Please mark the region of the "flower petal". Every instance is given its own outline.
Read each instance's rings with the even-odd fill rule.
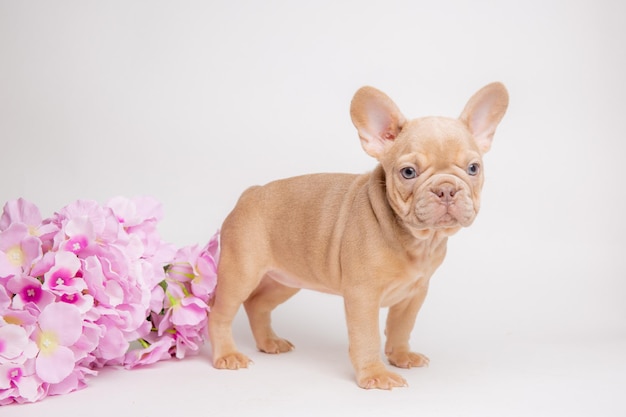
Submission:
[[[172,308],[172,316],[171,320],[174,325],[179,326],[193,326],[198,324],[203,320],[207,318],[207,309],[206,305],[198,299],[191,301],[192,296],[182,300],[181,304],[177,305]]]
[[[14,359],[23,353],[28,344],[28,336],[26,330],[20,326],[10,324],[0,327],[0,358]]]
[[[105,281],[105,292],[108,297],[108,302],[112,307],[116,307],[124,301],[124,291],[120,284],[113,280]]]
[[[55,333],[59,344],[63,346],[71,346],[78,340],[82,332],[82,320],[80,312],[76,306],[64,303],[52,303],[45,307],[39,317],[40,329],[45,332],[51,332]]]
[[[81,263],[77,256],[73,252],[65,251],[58,251],[55,256],[55,267],[60,269],[63,268],[69,270],[72,274],[73,277],[81,267]]]
[[[106,360],[121,359],[127,351],[129,344],[125,339],[124,334],[116,327],[106,327],[106,332],[100,340],[98,347],[98,356]]]
[[[71,239],[76,238],[87,247],[89,240],[95,237],[94,227],[91,221],[88,217],[77,217],[68,221],[64,229],[66,234],[70,237],[70,241]]]
[[[29,402],[34,402],[42,399],[45,393],[34,376],[30,376],[28,377],[22,377],[17,384],[20,396]]]
[[[5,230],[0,233],[0,250],[5,251],[5,252],[12,247],[19,246],[21,241],[29,235],[28,231],[28,227],[24,224],[20,223],[13,223]]]
[[[0,231],[8,228],[11,223],[19,222],[27,225],[28,226],[39,226],[42,220],[40,212],[37,206],[22,198],[16,200],[10,201],[5,204],[2,216],[0,218]]]
[[[11,373],[16,367],[14,364],[8,363],[6,364],[0,364],[0,390],[10,389],[11,385],[12,377]]]
[[[161,360],[163,360],[171,358],[169,351],[174,344],[174,338],[170,335],[165,335],[146,348],[140,349],[132,350],[126,354],[124,362],[125,368],[130,369],[139,366],[151,364]]]
[[[83,388],[86,386],[85,380],[85,376],[82,368],[77,368],[67,377],[59,383],[50,385],[48,391],[48,395],[64,395]]]
[[[158,314],[163,310],[163,303],[165,295],[163,288],[159,285],[157,285],[151,290],[150,306],[150,310]]]
[[[26,272],[30,270],[34,261],[42,256],[42,242],[38,237],[30,236],[24,239],[21,244],[21,248],[24,257],[22,266]]]
[[[7,278],[21,274],[21,268],[15,265],[10,261],[8,257],[4,252],[0,250],[0,278]]]
[[[42,381],[50,383],[58,383],[62,381],[71,374],[75,366],[75,357],[73,352],[68,348],[64,346],[57,346],[53,353],[49,354],[41,354],[36,358],[35,365],[36,373]]]
[[[11,301],[13,294],[9,295],[6,290],[5,286],[0,286],[0,312],[4,312],[4,310],[8,309],[8,308],[11,303]]]

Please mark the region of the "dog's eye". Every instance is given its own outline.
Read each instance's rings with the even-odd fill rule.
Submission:
[[[477,163],[473,163],[469,165],[467,169],[467,173],[471,176],[475,176],[479,173],[480,167],[481,166]]]
[[[417,177],[417,172],[415,168],[411,167],[404,167],[406,168],[402,168],[400,172],[401,172],[402,177],[406,179],[413,179]]]

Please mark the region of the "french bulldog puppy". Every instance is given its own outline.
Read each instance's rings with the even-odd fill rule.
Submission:
[[[349,353],[359,387],[389,389],[407,385],[402,377],[388,369],[382,361],[379,322],[379,308],[389,307],[385,330],[386,340],[384,352],[390,364],[403,369],[428,365],[428,357],[410,350],[409,339],[418,312],[426,296],[431,276],[444,260],[448,236],[472,224],[479,210],[481,189],[484,181],[482,156],[490,149],[494,133],[508,106],[508,92],[501,83],[493,83],[484,87],[471,97],[459,118],[433,117],[406,119],[388,96],[373,87],[362,87],[353,97],[350,113],[364,150],[380,162],[372,172],[360,175],[346,174],[314,174],[280,180],[246,190],[221,227],[221,252],[215,296],[209,316],[209,330],[214,366],[221,369],[246,368],[251,360],[237,350],[230,325],[240,306],[244,305],[258,349],[269,354],[291,351],[293,344],[273,333],[270,316],[273,309],[304,288],[340,295],[344,298],[349,340]]]

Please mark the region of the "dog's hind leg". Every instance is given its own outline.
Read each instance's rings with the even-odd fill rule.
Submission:
[[[209,336],[213,353],[213,365],[219,369],[236,369],[249,367],[250,359],[238,351],[232,333],[232,324],[235,316],[240,307],[260,283],[262,274],[255,265],[242,261],[238,251],[228,246],[223,244],[218,269],[218,277],[214,300],[209,313],[208,322]]]
[[[244,305],[257,346],[260,351],[268,353],[280,353],[287,352],[295,348],[290,342],[277,336],[274,332],[271,326],[271,312],[279,305],[287,300],[300,290],[298,289],[285,286],[265,275],[260,284],[245,302]]]

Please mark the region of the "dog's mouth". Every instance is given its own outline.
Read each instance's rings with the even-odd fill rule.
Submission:
[[[418,224],[426,228],[447,228],[460,226],[465,227],[471,225],[477,213],[472,202],[465,193],[461,193],[452,200],[443,202],[431,193],[424,196],[416,201],[414,214]]]
[[[447,210],[445,214],[444,214],[437,220],[436,221],[434,225],[438,227],[447,227],[456,226],[458,222],[458,220],[448,211]]]

